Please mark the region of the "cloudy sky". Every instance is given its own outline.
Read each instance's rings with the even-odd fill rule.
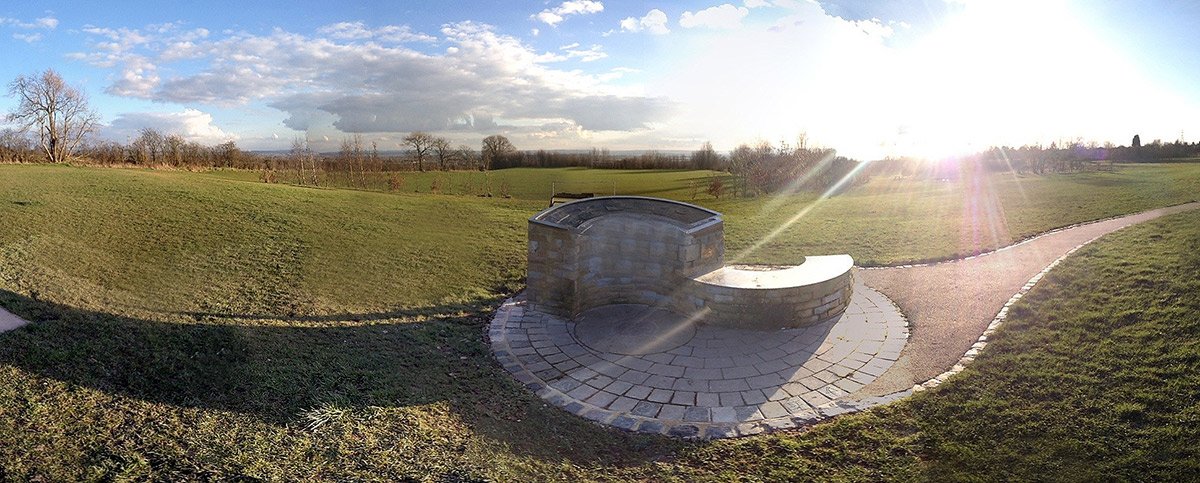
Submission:
[[[504,133],[520,148],[694,149],[707,140],[723,151],[743,142],[793,140],[802,132],[815,142],[863,159],[902,154],[935,156],[995,144],[1047,143],[1068,139],[1127,144],[1135,132],[1144,140],[1200,139],[1200,37],[1192,27],[1200,22],[1200,2],[965,0],[785,0],[626,2],[592,0],[534,1],[483,0],[436,2],[248,2],[127,2],[101,6],[95,2],[6,2],[0,8],[0,81],[52,67],[88,93],[104,120],[103,136],[124,141],[142,127],[153,127],[210,144],[233,138],[245,149],[286,149],[298,135],[329,151],[346,135],[356,132],[390,150],[409,131],[427,130],[473,146],[487,134]],[[4,97],[0,109],[9,110],[16,100]]]

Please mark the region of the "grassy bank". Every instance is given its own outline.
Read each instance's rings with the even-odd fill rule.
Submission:
[[[1200,213],[1177,215],[1117,233],[1075,254],[1023,300],[980,359],[951,383],[901,404],[839,419],[804,433],[709,443],[686,443],[601,429],[546,405],[513,382],[494,364],[481,337],[491,303],[519,285],[523,267],[525,218],[545,202],[534,188],[510,199],[301,188],[232,180],[213,174],[0,165],[0,305],[38,323],[0,337],[0,480],[115,478],[430,479],[724,479],[743,473],[763,478],[1080,478],[1179,479],[1195,473],[1199,383]],[[1200,191],[1200,166],[1134,166],[1112,173],[1016,178],[991,175],[962,182],[880,179],[824,202],[752,257],[779,264],[825,248],[883,261],[944,257],[988,239],[1001,221],[1008,239],[1079,221],[1185,201]],[[780,200],[697,200],[727,214],[730,254],[749,245],[812,200],[801,195]],[[632,172],[604,171],[603,176],[635,178],[617,192],[660,189],[656,195],[688,199],[688,178],[707,173],[664,172],[651,182]],[[504,170],[529,186],[562,176],[597,176],[581,170]]]

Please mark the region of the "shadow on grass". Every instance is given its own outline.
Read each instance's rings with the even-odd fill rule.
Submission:
[[[271,424],[305,426],[304,413],[328,404],[353,410],[446,403],[477,437],[502,443],[514,453],[550,461],[568,460],[578,464],[637,464],[678,448],[682,444],[661,438],[627,434],[598,426],[548,406],[512,379],[495,362],[484,339],[484,330],[492,314],[490,308],[463,316],[447,316],[422,322],[384,322],[361,324],[302,326],[306,321],[367,320],[381,321],[401,316],[403,312],[292,319],[272,324],[234,319],[232,314],[203,314],[231,318],[199,322],[146,320],[85,310],[30,298],[0,289],[0,305],[33,323],[0,336],[0,362],[41,376],[122,396],[182,407],[221,410],[251,415]],[[433,313],[462,313],[462,305],[433,309]]]

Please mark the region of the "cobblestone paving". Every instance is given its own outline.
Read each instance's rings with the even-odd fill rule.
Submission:
[[[888,299],[876,291],[858,283],[848,309],[839,319],[812,327],[771,331],[759,331],[697,326],[693,337],[668,350],[638,355],[627,355],[598,351],[582,344],[575,334],[575,323],[527,309],[522,295],[503,303],[488,331],[496,358],[515,378],[546,401],[584,418],[626,430],[691,438],[715,438],[739,436],[801,426],[829,416],[904,396],[897,394],[868,401],[843,401],[844,397],[874,380],[894,363],[906,343],[908,332],[905,319]]]

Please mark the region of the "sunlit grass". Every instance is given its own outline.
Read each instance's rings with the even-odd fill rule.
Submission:
[[[978,467],[1019,477],[1083,466],[1056,460],[1077,449],[1100,471],[1125,475],[1119,464],[1169,479],[1197,459],[1176,438],[1193,439],[1195,409],[1180,408],[1176,395],[1196,392],[1194,305],[1198,215],[1183,215],[1131,230],[1081,253],[1029,297],[988,352],[959,383],[894,409],[840,419],[803,436],[775,436],[707,444],[690,444],[605,430],[548,406],[510,379],[490,358],[482,331],[498,298],[522,285],[526,218],[546,204],[551,179],[618,181],[618,190],[693,201],[689,183],[710,173],[564,170],[502,170],[514,188],[512,198],[302,188],[227,179],[226,175],[43,166],[0,166],[0,304],[36,323],[0,339],[0,479],[225,479],[244,475],[269,479],[495,478],[501,480],[631,478],[727,479],[743,472],[766,479],[864,479],[965,476],[953,472]],[[981,245],[963,233],[992,233],[992,224],[976,230],[970,198],[986,193],[1002,216],[1005,238],[978,238],[996,244],[1067,224],[1186,201],[1200,193],[1200,165],[1128,166],[1115,173],[1020,177],[1022,198],[1011,175],[989,175],[978,190],[955,181],[880,178],[823,201],[754,255],[756,261],[788,264],[807,254],[850,252],[862,263],[944,258]],[[776,198],[778,209],[762,210],[768,199],[694,199],[726,214],[729,253],[748,246],[814,201],[814,194]],[[1144,463],[1080,442],[1091,437],[1147,457]],[[1013,464],[1022,445],[1047,449],[1033,465]],[[1029,422],[1059,439],[1002,431]],[[1122,387],[1107,392],[1093,373]],[[1054,394],[1033,391],[1041,387],[1061,388]]]

